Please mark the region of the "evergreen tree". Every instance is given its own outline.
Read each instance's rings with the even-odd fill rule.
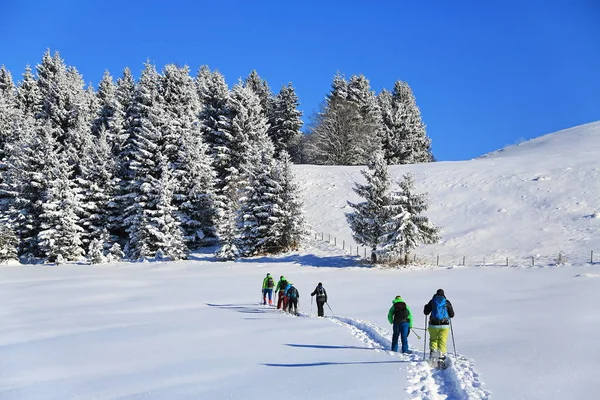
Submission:
[[[13,230],[6,224],[2,224],[0,227],[0,264],[9,260],[17,260],[17,253],[18,239]]]
[[[52,129],[49,123],[36,123],[30,119],[26,119],[18,127],[17,135],[18,139],[14,144],[14,148],[7,160],[7,169],[4,175],[3,192],[11,198],[7,212],[10,223],[19,239],[18,255],[25,255],[29,258],[34,257],[44,257],[38,246],[38,234],[40,230],[40,222],[48,184],[47,173],[48,169],[47,160],[49,156],[56,156],[57,151]]]
[[[258,97],[260,101],[260,105],[264,116],[269,120],[270,118],[273,101],[273,96],[271,91],[266,80],[263,80],[258,74],[256,70],[252,70],[251,72],[245,80],[244,85],[253,91]]]
[[[13,80],[10,71],[6,69],[6,68],[3,64],[0,68],[0,97],[12,99],[15,93],[15,89]]]
[[[288,83],[288,86],[283,86],[273,101],[269,128],[268,133],[275,146],[275,156],[278,157],[284,151],[295,156],[296,160],[299,160],[299,151],[298,147],[302,137],[301,127],[302,127],[301,113],[298,109],[299,103],[298,98],[292,85]]]
[[[85,253],[82,240],[83,229],[79,224],[79,215],[82,211],[81,198],[74,183],[71,178],[71,170],[65,153],[54,153],[47,156],[46,164],[48,181],[39,222],[40,230],[37,236],[40,251],[44,259],[49,262],[62,263],[68,261],[79,261]]]
[[[411,174],[405,174],[399,185],[400,190],[394,193],[390,202],[390,217],[386,226],[387,233],[383,247],[384,251],[397,255],[405,254],[405,261],[410,251],[422,244],[431,244],[439,242],[439,233],[440,229],[432,224],[426,216],[422,215],[428,208],[426,194],[415,194],[414,181]]]
[[[391,109],[388,109],[388,114],[384,119],[387,133],[386,144],[386,158],[390,164],[403,164],[427,162],[431,162],[433,158],[431,151],[431,142],[426,133],[425,126],[422,120],[419,108],[416,104],[416,100],[412,91],[406,82],[401,81],[397,81],[392,92],[392,100]]]
[[[27,65],[24,73],[22,81],[20,81],[17,88],[16,103],[17,108],[26,116],[32,117],[39,111],[38,107],[42,104],[41,95],[36,80],[29,65]]]
[[[105,71],[102,79],[99,85],[97,94],[98,104],[98,110],[94,110],[95,116],[92,128],[92,132],[96,137],[102,129],[105,131],[108,138],[108,142],[111,144],[115,142],[112,136],[121,130],[122,120],[122,110],[120,110],[120,104],[117,98],[116,89],[113,79],[109,72]]]
[[[387,166],[382,152],[377,150],[369,162],[367,170],[362,170],[361,173],[367,181],[366,185],[355,183],[354,191],[366,201],[358,203],[347,202],[355,211],[351,213],[346,213],[346,217],[352,231],[354,240],[358,243],[371,248],[371,260],[374,264],[377,260],[377,249],[382,243],[385,237],[386,231],[386,225],[389,219],[390,189],[390,180]]]
[[[129,68],[125,68],[122,77],[117,80],[115,91],[115,95],[117,103],[114,108],[115,113],[113,114],[114,122],[113,133],[109,136],[113,150],[113,154],[118,157],[122,149],[127,147],[127,143],[129,136],[126,128],[127,118],[131,109],[135,92],[135,82]]]
[[[277,197],[277,201],[279,214],[274,229],[277,234],[277,242],[279,247],[282,251],[298,249],[302,241],[307,235],[309,231],[304,212],[303,205],[300,194],[300,190],[293,174],[291,157],[286,152],[282,152],[277,163],[277,178],[281,191]]]

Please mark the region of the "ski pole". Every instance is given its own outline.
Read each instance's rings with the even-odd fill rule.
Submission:
[[[425,362],[426,358],[426,350],[427,332],[427,315],[425,315],[425,323],[424,346],[423,359]]]
[[[451,333],[452,337],[454,352],[455,358],[457,358],[457,356],[455,342],[453,330],[451,319],[452,318],[449,318],[450,324]]]
[[[324,303],[327,304],[327,305],[331,312],[334,317],[335,315],[328,303],[329,302]]]
[[[420,341],[421,338],[414,330],[412,327],[411,329],[414,335],[416,335],[417,339],[419,339]]]
[[[313,302],[313,298],[311,295],[311,314],[312,316]]]

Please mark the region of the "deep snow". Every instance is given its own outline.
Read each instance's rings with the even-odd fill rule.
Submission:
[[[261,399],[265,397],[336,399],[596,399],[600,389],[600,348],[594,339],[600,327],[596,298],[600,288],[600,263],[589,265],[589,251],[596,248],[600,262],[599,230],[599,174],[600,122],[548,135],[471,161],[391,167],[395,177],[410,169],[415,175],[419,189],[430,193],[432,220],[443,227],[443,243],[418,249],[418,254],[432,258],[439,253],[443,267],[426,266],[404,270],[366,268],[340,248],[352,240],[344,218],[345,200],[357,200],[351,190],[361,168],[298,166],[295,171],[303,186],[308,217],[316,231],[335,236],[337,246],[316,239],[300,252],[276,257],[261,257],[226,263],[215,262],[209,252],[195,254],[191,260],[175,263],[122,263],[99,266],[4,266],[0,268],[0,399]],[[443,287],[457,312],[453,324],[458,355],[451,370],[434,371],[421,361],[423,342],[411,334],[410,343],[415,353],[406,357],[389,352],[391,329],[386,317],[394,295],[401,294],[413,310],[416,328],[424,327],[422,308],[438,287]],[[302,316],[295,318],[259,304],[260,285],[266,272],[286,276],[299,287]],[[327,289],[332,310],[326,309],[327,319],[312,317],[309,293],[320,280]],[[568,262],[563,266],[550,266],[559,251],[563,251]],[[531,255],[537,256],[536,268],[529,268]],[[489,265],[474,267],[484,255]],[[465,254],[468,267],[456,266]],[[507,255],[512,267],[500,267]]]

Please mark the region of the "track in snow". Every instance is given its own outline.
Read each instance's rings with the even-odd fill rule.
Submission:
[[[402,354],[389,351],[391,347],[391,333],[372,323],[351,318],[334,316],[326,318],[333,322],[346,328],[358,339],[374,350],[386,352],[391,355],[397,356],[409,362],[408,373],[408,384],[406,391],[411,395],[412,399],[427,400],[487,400],[492,396],[490,392],[482,388],[478,373],[474,369],[473,361],[459,354],[457,358],[451,355],[452,366],[445,370],[438,370],[431,367],[422,357],[422,353],[415,349],[413,354]]]

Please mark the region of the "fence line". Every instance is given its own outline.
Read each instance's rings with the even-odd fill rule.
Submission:
[[[561,265],[566,264],[568,260],[563,252],[560,250],[556,256],[537,256],[538,263],[536,265],[536,256],[532,256],[516,257],[516,259],[523,261],[513,265],[522,265],[526,263],[530,264],[532,267],[546,265]],[[451,260],[456,259],[456,256],[442,255],[438,254],[426,256],[428,255],[417,256],[417,254],[413,252],[412,263],[416,264],[418,263],[427,264],[428,260],[432,260],[431,265],[434,261],[436,266],[440,266],[440,262],[444,260],[440,257],[445,257],[445,260]],[[342,240],[342,250],[347,251],[349,255],[360,257],[360,247],[364,248],[362,260],[370,261],[370,257],[367,257],[367,247],[349,244],[347,250],[345,240]],[[486,255],[481,260],[482,264],[473,263],[469,265],[476,266],[510,266],[510,258],[507,256],[502,258],[503,262],[496,262],[500,256],[493,257],[491,262],[486,262]],[[337,237],[333,236],[333,244],[332,241],[332,235],[329,233],[326,241],[323,231],[319,234],[315,232],[314,239],[330,243],[337,247]],[[459,262],[450,261],[449,265],[467,266],[467,256],[463,255],[461,261],[458,257]],[[600,263],[600,260],[594,261],[594,250],[590,250],[589,257],[589,264],[593,264]],[[554,261],[553,263],[548,263],[544,264],[543,259]],[[408,255],[405,255],[405,262],[408,263],[409,259]],[[470,256],[469,259],[475,259]],[[530,259],[530,262],[526,261]]]

